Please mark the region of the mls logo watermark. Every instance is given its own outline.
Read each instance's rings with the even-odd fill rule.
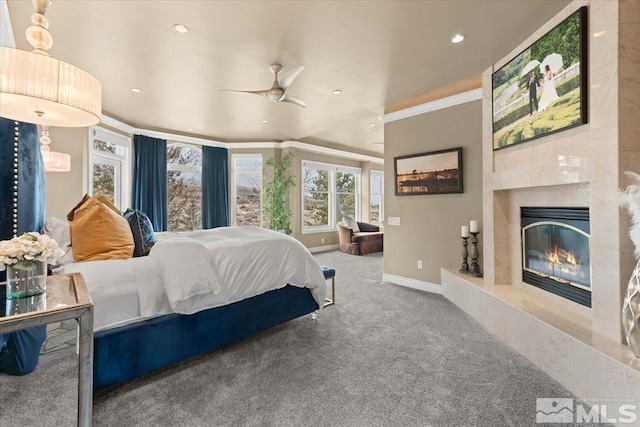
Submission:
[[[572,423],[574,418],[574,403],[572,398],[538,398],[536,402],[536,423]]]
[[[575,399],[575,406],[573,398],[537,398],[536,403],[536,422],[539,423],[608,423],[629,424],[638,421],[635,399],[621,398],[581,398]]]

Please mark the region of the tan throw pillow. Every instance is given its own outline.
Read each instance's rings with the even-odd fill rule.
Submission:
[[[74,213],[73,220],[70,224],[71,236],[71,243],[75,261],[109,260],[126,259],[133,257],[134,243],[132,233],[128,222],[121,214],[117,213],[109,206],[101,202],[98,196],[85,201]]]
[[[82,199],[67,215],[67,220],[71,222],[74,218],[75,212],[89,200],[93,198],[87,194],[85,194]],[[122,212],[114,205],[103,195],[93,196],[104,204],[110,208],[116,213],[122,215]]]
[[[87,194],[85,194],[81,200],[67,215],[66,217],[68,221],[72,221],[74,217],[75,211],[81,207],[85,202],[91,198],[92,197]]]

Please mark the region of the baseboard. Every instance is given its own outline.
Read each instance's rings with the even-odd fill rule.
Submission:
[[[333,244],[335,245],[330,245],[320,246],[309,248],[308,249],[310,253],[315,253],[331,251],[340,249],[339,248],[339,244]]]
[[[383,273],[383,281],[398,285],[415,289],[431,293],[442,294],[442,289],[440,285],[435,284],[428,282],[393,275],[385,273]]]

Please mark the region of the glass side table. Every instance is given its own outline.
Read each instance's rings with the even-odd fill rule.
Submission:
[[[6,300],[6,310],[0,313],[0,330],[2,334],[65,320],[75,319],[79,326],[78,385],[78,426],[84,427],[92,425],[93,381],[93,304],[82,275],[78,273],[64,275],[56,275],[47,277],[47,291],[43,294],[37,296],[16,300]],[[5,283],[0,283],[0,287],[6,287]]]

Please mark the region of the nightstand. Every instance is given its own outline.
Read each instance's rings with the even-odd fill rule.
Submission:
[[[92,426],[93,383],[93,304],[82,275],[78,273],[64,275],[56,275],[47,277],[47,292],[41,295],[17,300],[7,300],[7,311],[0,314],[0,333],[7,333],[56,322],[72,319],[77,320],[79,327],[78,384],[78,427]],[[2,287],[7,285],[0,283]]]

